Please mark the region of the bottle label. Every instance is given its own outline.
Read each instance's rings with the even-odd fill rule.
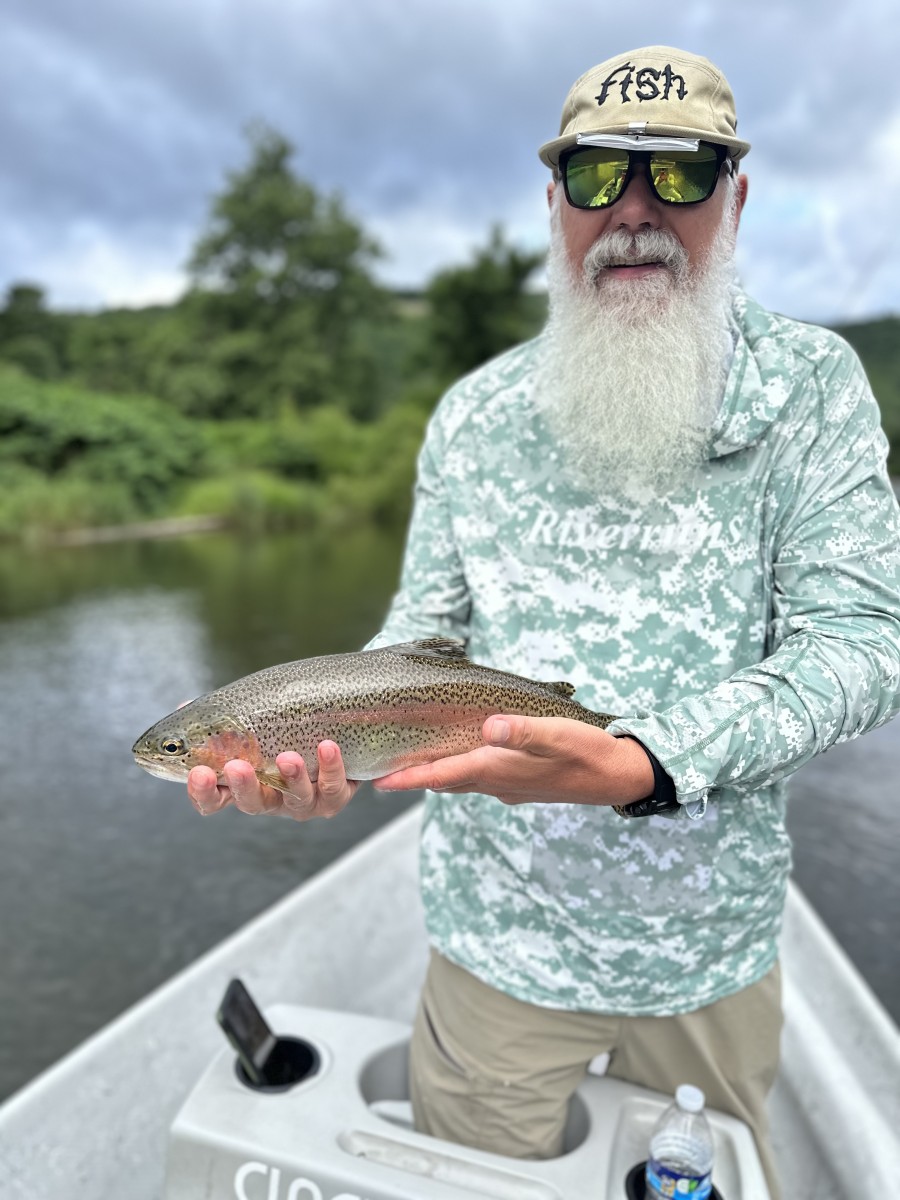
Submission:
[[[711,1174],[699,1175],[687,1174],[671,1169],[652,1157],[646,1166],[646,1180],[649,1197],[690,1197],[690,1200],[707,1200],[711,1193]]]

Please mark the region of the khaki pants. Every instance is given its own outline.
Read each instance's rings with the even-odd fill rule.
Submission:
[[[607,1074],[671,1094],[680,1083],[691,1083],[703,1089],[709,1106],[739,1117],[753,1132],[773,1200],[779,1196],[767,1128],[765,1099],[777,1071],[781,1023],[780,968],[777,964],[762,980],[738,993],[690,1013],[669,1017],[622,1017],[547,1009],[518,1001],[490,987],[433,951],[415,1023],[411,1047],[410,1082],[415,1124],[419,1131],[475,1148],[524,1159],[542,1159],[561,1155],[569,1099],[586,1073],[588,1063],[600,1053],[612,1053]]]

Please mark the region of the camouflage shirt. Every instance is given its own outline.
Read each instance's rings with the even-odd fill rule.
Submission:
[[[461,381],[441,400],[423,446],[400,590],[374,646],[442,633],[465,639],[472,660],[540,679],[569,679],[587,707],[622,715],[610,732],[632,733],[653,751],[676,784],[678,816],[625,821],[607,807],[560,804],[508,806],[486,795],[432,795],[427,799],[421,856],[423,897],[432,944],[493,987],[538,1005],[636,1015],[684,1013],[757,981],[773,965],[791,858],[785,823],[785,778],[818,752],[887,721],[900,707],[900,529],[876,403],[855,354],[836,334],[768,313],[740,292],[735,301],[735,352],[701,480],[637,508],[614,495],[597,498],[566,482],[532,392],[541,339],[513,349]]]

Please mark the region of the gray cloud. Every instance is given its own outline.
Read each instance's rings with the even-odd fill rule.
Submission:
[[[340,189],[353,213],[386,241],[388,278],[413,282],[483,239],[490,222],[501,221],[523,243],[540,246],[544,235],[543,171],[535,148],[554,133],[569,83],[594,61],[650,41],[685,45],[711,57],[727,72],[738,100],[741,130],[754,146],[746,165],[752,184],[740,249],[743,276],[764,302],[816,319],[900,309],[900,251],[891,232],[899,170],[886,150],[900,135],[900,91],[895,80],[900,38],[892,0],[862,0],[855,6],[824,0],[812,12],[804,0],[726,8],[699,0],[679,7],[652,0],[635,16],[605,13],[586,1],[362,0],[339,6],[325,0],[163,0],[126,6],[117,0],[74,6],[66,0],[8,0],[1,30],[6,102],[0,109],[0,137],[8,166],[0,179],[0,284],[24,277],[44,279],[56,303],[146,300],[155,287],[177,289],[185,254],[208,212],[209,198],[247,154],[241,131],[254,117],[267,120],[296,142],[298,170],[326,189]]]

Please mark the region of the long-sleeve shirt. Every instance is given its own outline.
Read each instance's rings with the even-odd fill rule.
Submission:
[[[534,395],[542,338],[516,348],[465,378],[444,397],[432,418],[423,447],[400,588],[374,646],[440,634],[464,639],[472,660],[540,679],[569,679],[583,705],[619,716],[609,732],[633,734],[654,753],[677,786],[679,816],[624,821],[608,807],[549,803],[510,807],[483,795],[431,795],[427,800],[421,854],[422,890],[431,941],[439,951],[496,988],[542,1006],[636,1015],[687,1012],[757,981],[774,963],[791,858],[785,823],[785,778],[817,753],[886,722],[900,707],[900,525],[876,403],[854,351],[833,332],[773,315],[739,292],[734,307],[735,350],[706,461],[697,480],[637,506],[614,494],[595,496],[568,481]]]

